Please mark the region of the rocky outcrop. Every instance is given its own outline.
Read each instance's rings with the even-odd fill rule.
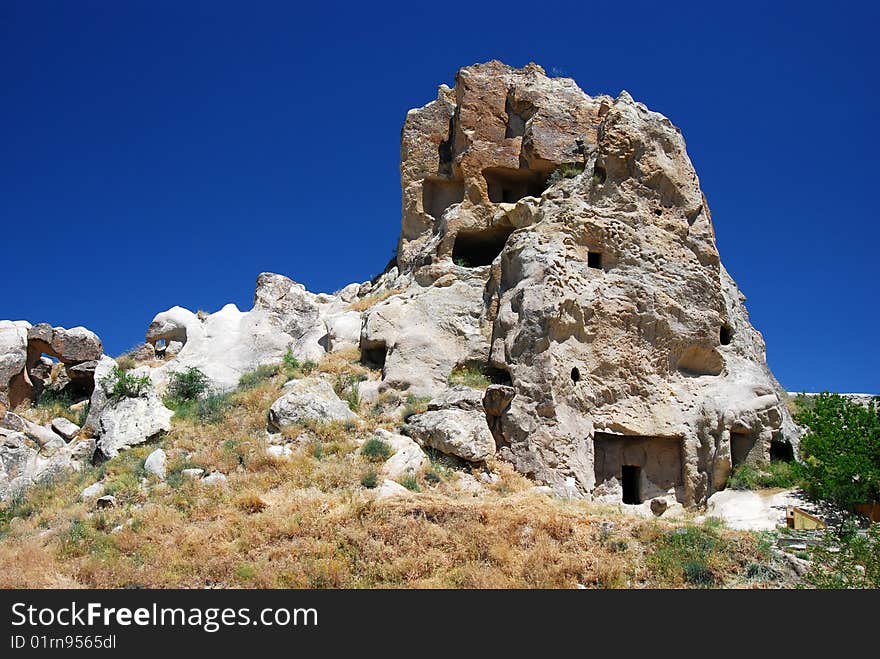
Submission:
[[[268,414],[268,427],[271,432],[278,432],[285,427],[313,422],[353,421],[358,417],[337,395],[329,383],[319,379],[309,378],[289,382],[284,386],[285,394],[272,404]]]
[[[402,136],[403,221],[392,296],[366,311],[361,348],[382,354],[383,384],[428,396],[441,392],[456,365],[482,364],[496,384],[512,388],[486,409],[499,454],[520,471],[565,492],[589,497],[598,486],[639,502],[651,493],[672,493],[686,505],[702,502],[723,485],[736,463],[769,458],[771,442],[795,444],[798,436],[765,361],[763,340],[748,320],[743,297],[719,261],[709,211],[679,129],[623,92],[618,98],[586,96],[570,79],[548,78],[536,64],[517,70],[494,61],[460,70],[454,89],[441,87],[436,101],[408,113]]]
[[[43,390],[49,388],[74,400],[88,399],[94,387],[94,368],[103,351],[102,343],[96,334],[83,327],[70,328],[54,327],[44,323],[32,326],[26,321],[4,321],[0,322],[0,405],[12,409],[23,403],[35,403]]]
[[[410,418],[403,431],[422,447],[430,447],[470,462],[482,462],[495,454],[496,445],[483,413],[457,408],[428,411]]]

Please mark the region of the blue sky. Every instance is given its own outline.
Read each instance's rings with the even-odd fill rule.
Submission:
[[[681,127],[711,207],[722,259],[744,292],[754,325],[765,335],[770,366],[788,389],[880,392],[876,252],[880,237],[876,207],[878,9],[870,3],[640,3],[445,3],[139,2],[1,2],[0,7],[0,280],[0,317],[90,327],[104,339],[106,352],[116,355],[140,341],[153,315],[175,304],[213,312],[229,301],[250,309],[256,276],[262,271],[282,272],[316,291],[330,291],[380,272],[395,246],[400,222],[399,133],[407,109],[428,103],[461,66],[496,58],[518,67],[534,60],[550,72],[572,76],[588,94],[628,92]]]

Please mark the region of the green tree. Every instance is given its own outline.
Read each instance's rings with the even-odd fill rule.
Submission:
[[[823,393],[815,398],[812,405],[797,414],[796,420],[809,429],[800,444],[802,463],[800,467],[805,489],[812,497],[830,501],[851,510],[856,504],[880,501],[880,409],[877,398],[866,406],[849,402],[838,394]]]

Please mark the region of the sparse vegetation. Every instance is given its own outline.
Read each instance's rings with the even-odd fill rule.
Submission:
[[[355,311],[364,311],[381,302],[402,292],[398,289],[388,289],[376,294],[359,299],[354,302],[350,305],[350,308]]]
[[[280,373],[283,365],[275,364],[260,365],[256,370],[241,376],[239,380],[239,389],[251,389],[271,379]]]
[[[427,406],[430,400],[430,397],[417,397],[409,394],[406,399],[401,415],[402,419],[406,421],[413,416],[427,411]]]
[[[548,178],[546,184],[548,187],[556,184],[564,179],[576,177],[584,171],[585,167],[584,163],[564,163],[555,169]]]
[[[484,368],[473,364],[467,364],[456,367],[449,376],[449,385],[463,385],[478,389],[487,389],[492,383]]]
[[[378,475],[375,470],[371,469],[363,474],[360,481],[361,485],[366,488],[371,489],[377,487],[378,483]]]
[[[794,462],[772,462],[753,465],[745,464],[739,466],[730,477],[727,484],[728,488],[740,490],[752,490],[764,488],[792,488],[798,486],[797,468]]]
[[[385,442],[378,438],[374,437],[366,441],[361,448],[361,454],[368,459],[374,461],[383,461],[388,459],[393,453],[392,448]]]
[[[101,380],[102,385],[107,392],[109,397],[117,400],[125,398],[136,398],[141,396],[153,387],[148,375],[137,376],[132,373],[124,371],[118,366],[114,366],[110,373]]]
[[[411,491],[416,492],[420,492],[421,490],[417,477],[413,474],[407,474],[399,480],[400,485]]]
[[[811,550],[812,566],[805,579],[808,584],[818,588],[842,589],[847,588],[880,588],[880,523],[874,523],[864,532],[860,533],[853,524],[845,524],[839,528],[831,528],[823,535],[821,543]]]

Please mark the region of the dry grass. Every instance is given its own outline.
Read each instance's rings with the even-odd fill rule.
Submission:
[[[532,483],[501,461],[487,465],[501,477],[478,496],[458,489],[459,473],[471,468],[439,455],[413,479],[420,492],[402,499],[374,503],[361,481],[375,465],[357,449],[375,427],[401,422],[381,413],[355,424],[312,424],[284,431],[294,447],[292,456],[276,459],[265,453],[266,410],[281,393],[283,373],[232,394],[225,415],[215,423],[177,418],[161,443],[170,456],[167,483],[143,482],[143,460],[156,445],[138,446],[99,466],[30,492],[27,499],[0,508],[0,587],[145,587],[460,588],[542,588],[691,586],[678,563],[686,553],[666,542],[677,524],[627,517],[606,507],[552,499],[531,490]],[[741,577],[749,563],[768,560],[751,535],[713,528],[706,532],[718,537],[707,563],[719,585],[753,585]],[[119,501],[119,507],[95,512],[93,505],[79,501],[79,491],[100,478]],[[322,374],[358,373],[357,354],[335,354],[319,366]],[[221,471],[229,477],[224,486],[207,486],[180,474],[188,466]],[[600,531],[605,521],[614,521],[613,533]]]
[[[380,293],[357,300],[350,305],[350,309],[356,311],[364,311],[381,302],[389,298],[402,292],[400,289],[388,289]]]

